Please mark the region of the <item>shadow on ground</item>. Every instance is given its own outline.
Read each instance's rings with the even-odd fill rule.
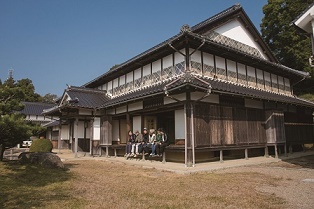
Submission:
[[[67,169],[50,169],[35,165],[22,165],[17,161],[9,161],[5,162],[0,162],[0,183],[1,187],[0,192],[0,208],[28,208],[47,207],[47,204],[56,200],[61,201],[69,198],[67,191],[69,186],[65,183],[72,177],[68,170],[72,165],[67,164]]]

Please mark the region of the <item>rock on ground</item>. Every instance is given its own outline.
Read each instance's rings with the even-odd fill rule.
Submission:
[[[60,158],[55,154],[53,153],[41,153],[23,152],[25,153],[21,153],[18,158],[20,162],[20,163],[25,164],[31,163],[32,164],[37,164],[47,168],[64,168],[64,165]]]

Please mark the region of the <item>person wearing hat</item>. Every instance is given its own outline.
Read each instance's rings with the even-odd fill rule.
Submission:
[[[169,145],[169,141],[167,135],[163,130],[164,129],[160,128],[157,130],[157,134],[156,141],[157,139],[156,148],[157,156],[162,156],[162,155],[164,151],[165,147]]]

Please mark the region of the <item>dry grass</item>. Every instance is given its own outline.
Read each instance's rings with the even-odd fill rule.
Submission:
[[[16,161],[12,161],[10,162],[0,162],[0,208],[72,208],[76,208],[84,204],[71,194],[69,189],[70,181],[72,176],[69,171],[43,168],[39,166],[29,165],[21,165]]]
[[[263,194],[254,189],[262,185],[275,185],[278,180],[261,174],[255,173],[219,174],[204,173],[200,174],[182,175],[151,169],[145,169],[134,166],[125,165],[121,163],[117,163],[90,161],[82,161],[74,165],[73,164],[71,169],[78,178],[71,182],[77,197],[84,198],[87,202],[87,207],[92,208],[182,208],[265,208],[284,208],[284,201],[270,194]]]

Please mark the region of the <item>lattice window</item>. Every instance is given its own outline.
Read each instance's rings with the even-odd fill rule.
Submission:
[[[285,86],[283,84],[279,84],[279,92],[281,93],[285,93]]]
[[[214,77],[215,73],[214,66],[210,66],[205,64],[203,66],[203,75],[206,76],[210,77]]]
[[[152,75],[151,74],[149,75],[144,76],[142,82],[142,86],[148,86],[152,84],[152,79],[151,81]]]
[[[210,31],[207,35],[207,38],[218,43],[229,46],[230,47],[241,51],[254,56],[261,58],[263,58],[260,52],[255,48],[237,41],[233,39],[229,38],[214,31]]]
[[[178,63],[175,65],[175,70],[174,74],[175,76],[183,74],[185,70],[185,61]]]
[[[139,79],[134,80],[134,89],[137,89],[141,87],[142,83],[142,78],[137,78]]]
[[[247,85],[246,75],[242,74],[238,74],[238,83],[245,85]]]
[[[173,70],[173,66],[171,66],[162,70],[162,80],[165,80],[170,78],[174,76]]]
[[[256,87],[256,78],[251,76],[247,76],[248,81],[248,85],[254,87]]]
[[[218,78],[225,80],[226,78],[226,69],[218,68],[216,70],[217,79]]]
[[[271,82],[266,80],[265,81],[265,86],[266,90],[270,90],[271,92]]]
[[[264,89],[264,80],[259,78],[257,78],[257,87],[261,89]]]
[[[191,71],[192,73],[201,74],[202,72],[202,68],[201,65],[202,67],[201,63],[193,61],[191,61]]]
[[[130,82],[129,81],[126,85],[125,83],[126,87],[125,90],[126,92],[131,91],[134,89],[133,81]]]
[[[232,71],[228,71],[228,81],[236,83],[237,81],[237,73]]]
[[[153,84],[159,82],[161,79],[161,71],[157,71],[159,72],[156,72],[151,75],[152,77],[152,82]]]

